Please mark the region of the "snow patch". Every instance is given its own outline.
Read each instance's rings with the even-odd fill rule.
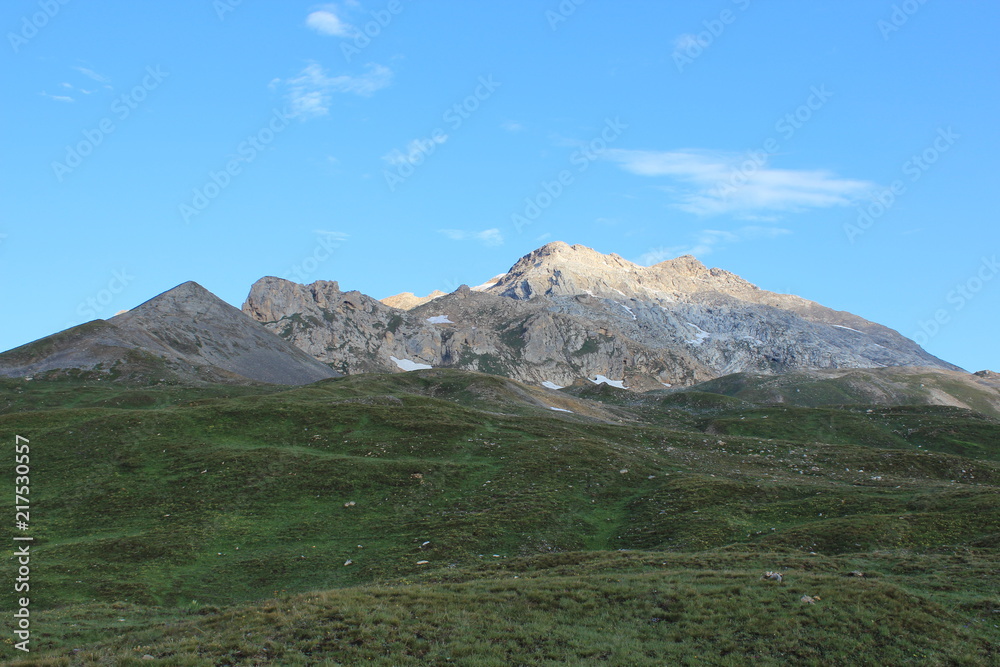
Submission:
[[[685,342],[692,345],[699,346],[707,339],[711,337],[711,334],[709,334],[693,323],[687,322],[686,324],[691,327],[697,330],[696,338],[692,340],[686,340]]]
[[[627,311],[631,316],[633,320],[637,320],[637,317],[632,310],[632,309],[625,305],[620,303],[616,302],[617,303]]]
[[[662,385],[668,388],[672,387],[672,384],[668,383],[661,382]]]
[[[550,389],[557,390],[564,388],[564,387],[556,384],[550,381],[545,381],[540,384],[545,387]]]
[[[432,324],[455,324],[448,317],[447,315],[439,315],[439,316],[428,317],[426,321]]]
[[[390,358],[401,370],[406,371],[424,370],[433,368],[431,365],[423,364],[406,359],[399,359],[391,355]]]
[[[550,410],[556,411],[569,413],[573,413],[573,411],[565,409],[550,406]]]
[[[596,375],[596,379],[590,381],[596,384],[607,384],[620,389],[627,389],[624,385],[624,380],[619,381],[611,380],[605,376],[601,375]]]
[[[837,328],[845,329],[851,331],[861,334],[864,334],[864,332],[848,327],[840,325],[831,325]]]

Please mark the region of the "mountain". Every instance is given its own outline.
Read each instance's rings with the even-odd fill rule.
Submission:
[[[423,297],[418,297],[411,292],[406,292],[382,299],[381,302],[390,307],[406,310],[414,308],[446,294],[446,293],[439,290],[435,290],[427,296]]]
[[[304,384],[339,375],[328,367],[272,333],[194,282],[187,282],[109,320],[96,320],[0,354],[0,377],[32,376],[56,370],[102,371],[144,379],[169,378],[173,381],[247,382],[253,381],[292,385]]]
[[[794,296],[768,292],[723,269],[708,268],[689,255],[647,267],[582,246],[553,242],[523,257],[506,273],[477,288],[462,287],[450,294],[419,298],[408,292],[379,302],[358,292],[341,292],[336,282],[321,281],[305,286],[268,276],[254,284],[242,310],[309,354],[345,373],[410,370],[421,367],[453,367],[506,376],[523,382],[560,387],[584,380],[607,382],[638,390],[690,385],[737,372],[772,374],[798,370],[922,366],[958,371],[962,370],[923,351],[917,344],[885,326]]]

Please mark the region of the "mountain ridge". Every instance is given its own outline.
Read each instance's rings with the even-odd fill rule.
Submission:
[[[408,292],[378,301],[357,292],[340,292],[338,284],[322,280],[304,287],[269,276],[254,284],[242,310],[305,351],[342,372],[396,372],[417,365],[461,368],[502,375],[530,383],[566,386],[581,378],[599,382],[609,380],[640,390],[693,384],[736,372],[777,373],[806,368],[876,368],[884,366],[924,366],[962,370],[923,351],[917,344],[881,324],[795,296],[768,292],[730,272],[706,266],[690,255],[643,267],[619,256],[561,242],[551,242],[520,258],[509,271],[474,289],[464,285],[451,294],[417,297]]]
[[[689,386],[738,373],[772,375],[811,370],[923,367],[965,372],[925,352],[915,343],[881,324],[795,296],[768,292],[730,272],[706,266],[690,255],[646,267],[581,245],[552,242],[520,258],[509,271],[473,288],[464,284],[452,293],[416,297],[409,292],[379,301],[358,291],[342,291],[337,281],[318,280],[306,286],[269,275],[254,283],[241,310],[232,307],[195,282],[186,282],[108,320],[96,320],[0,355],[0,376],[23,376],[63,369],[106,371],[131,368],[145,377],[160,373],[185,381],[306,383],[343,373],[399,372],[438,366],[483,372],[553,389],[581,382],[604,383],[637,391]]]
[[[66,370],[137,373],[148,380],[158,375],[181,381],[244,382],[249,381],[295,385],[337,376],[335,372],[272,333],[195,282],[188,281],[154,297],[134,308],[106,320],[95,320],[0,354],[0,376],[12,377]]]

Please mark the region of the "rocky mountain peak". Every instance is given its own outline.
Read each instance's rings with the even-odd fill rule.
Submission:
[[[316,358],[345,373],[402,371],[425,366],[467,368],[549,386],[567,386],[576,381],[606,381],[641,390],[684,385],[735,372],[779,373],[803,368],[870,368],[888,366],[930,366],[953,368],[894,331],[849,313],[835,311],[799,297],[768,292],[725,270],[707,267],[689,254],[647,267],[585,246],[558,241],[547,244],[520,258],[507,273],[474,288],[463,285],[451,294],[417,297],[408,292],[379,302],[357,292],[338,292],[335,283],[296,284],[272,278],[257,281],[243,311]]]
[[[692,255],[685,255],[658,263],[648,268],[669,272],[676,275],[697,276],[705,273],[709,271],[705,265]]]
[[[127,311],[137,315],[153,311],[162,311],[173,309],[187,311],[222,301],[195,281],[187,281],[158,295]]]
[[[489,291],[495,294],[520,299],[529,299],[535,296],[574,296],[583,294],[617,299],[623,297],[644,300],[661,300],[672,301],[687,294],[703,292],[713,292],[744,298],[758,289],[754,285],[726,271],[708,268],[694,257],[687,255],[646,267],[627,260],[616,254],[604,254],[583,245],[570,245],[563,242],[552,242],[522,257]]]
[[[260,279],[254,283],[243,307],[243,312],[259,322],[273,322],[279,320],[289,309],[306,301],[318,303],[321,308],[340,301],[342,293],[338,282],[320,280],[307,285],[302,285],[280,278],[269,276]]]
[[[393,308],[404,310],[410,310],[447,294],[439,290],[435,290],[428,295],[423,297],[418,297],[412,292],[405,292],[381,299],[381,303]]]
[[[308,383],[338,375],[329,367],[269,331],[263,326],[196,283],[188,281],[106,321],[97,320],[35,342],[0,358],[0,376],[27,375],[71,368],[91,371],[153,376],[159,375],[199,382],[204,380],[230,382],[258,381],[292,385]]]

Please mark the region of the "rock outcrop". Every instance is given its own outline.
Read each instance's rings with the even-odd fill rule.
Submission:
[[[566,386],[581,378],[618,383],[640,390],[692,384],[735,372],[777,373],[808,368],[876,368],[886,366],[924,366],[961,370],[927,353],[893,330],[845,312],[835,311],[799,297],[768,292],[727,271],[706,267],[690,255],[646,267],[581,246],[550,243],[520,259],[509,272],[473,289],[463,286],[451,294],[427,299],[392,297],[390,302],[412,307],[398,309],[357,292],[341,292],[337,283],[322,281],[306,286],[275,278],[264,278],[254,285],[242,310],[277,334],[340,372],[398,371],[423,366],[443,366],[476,370],[549,386]]]

